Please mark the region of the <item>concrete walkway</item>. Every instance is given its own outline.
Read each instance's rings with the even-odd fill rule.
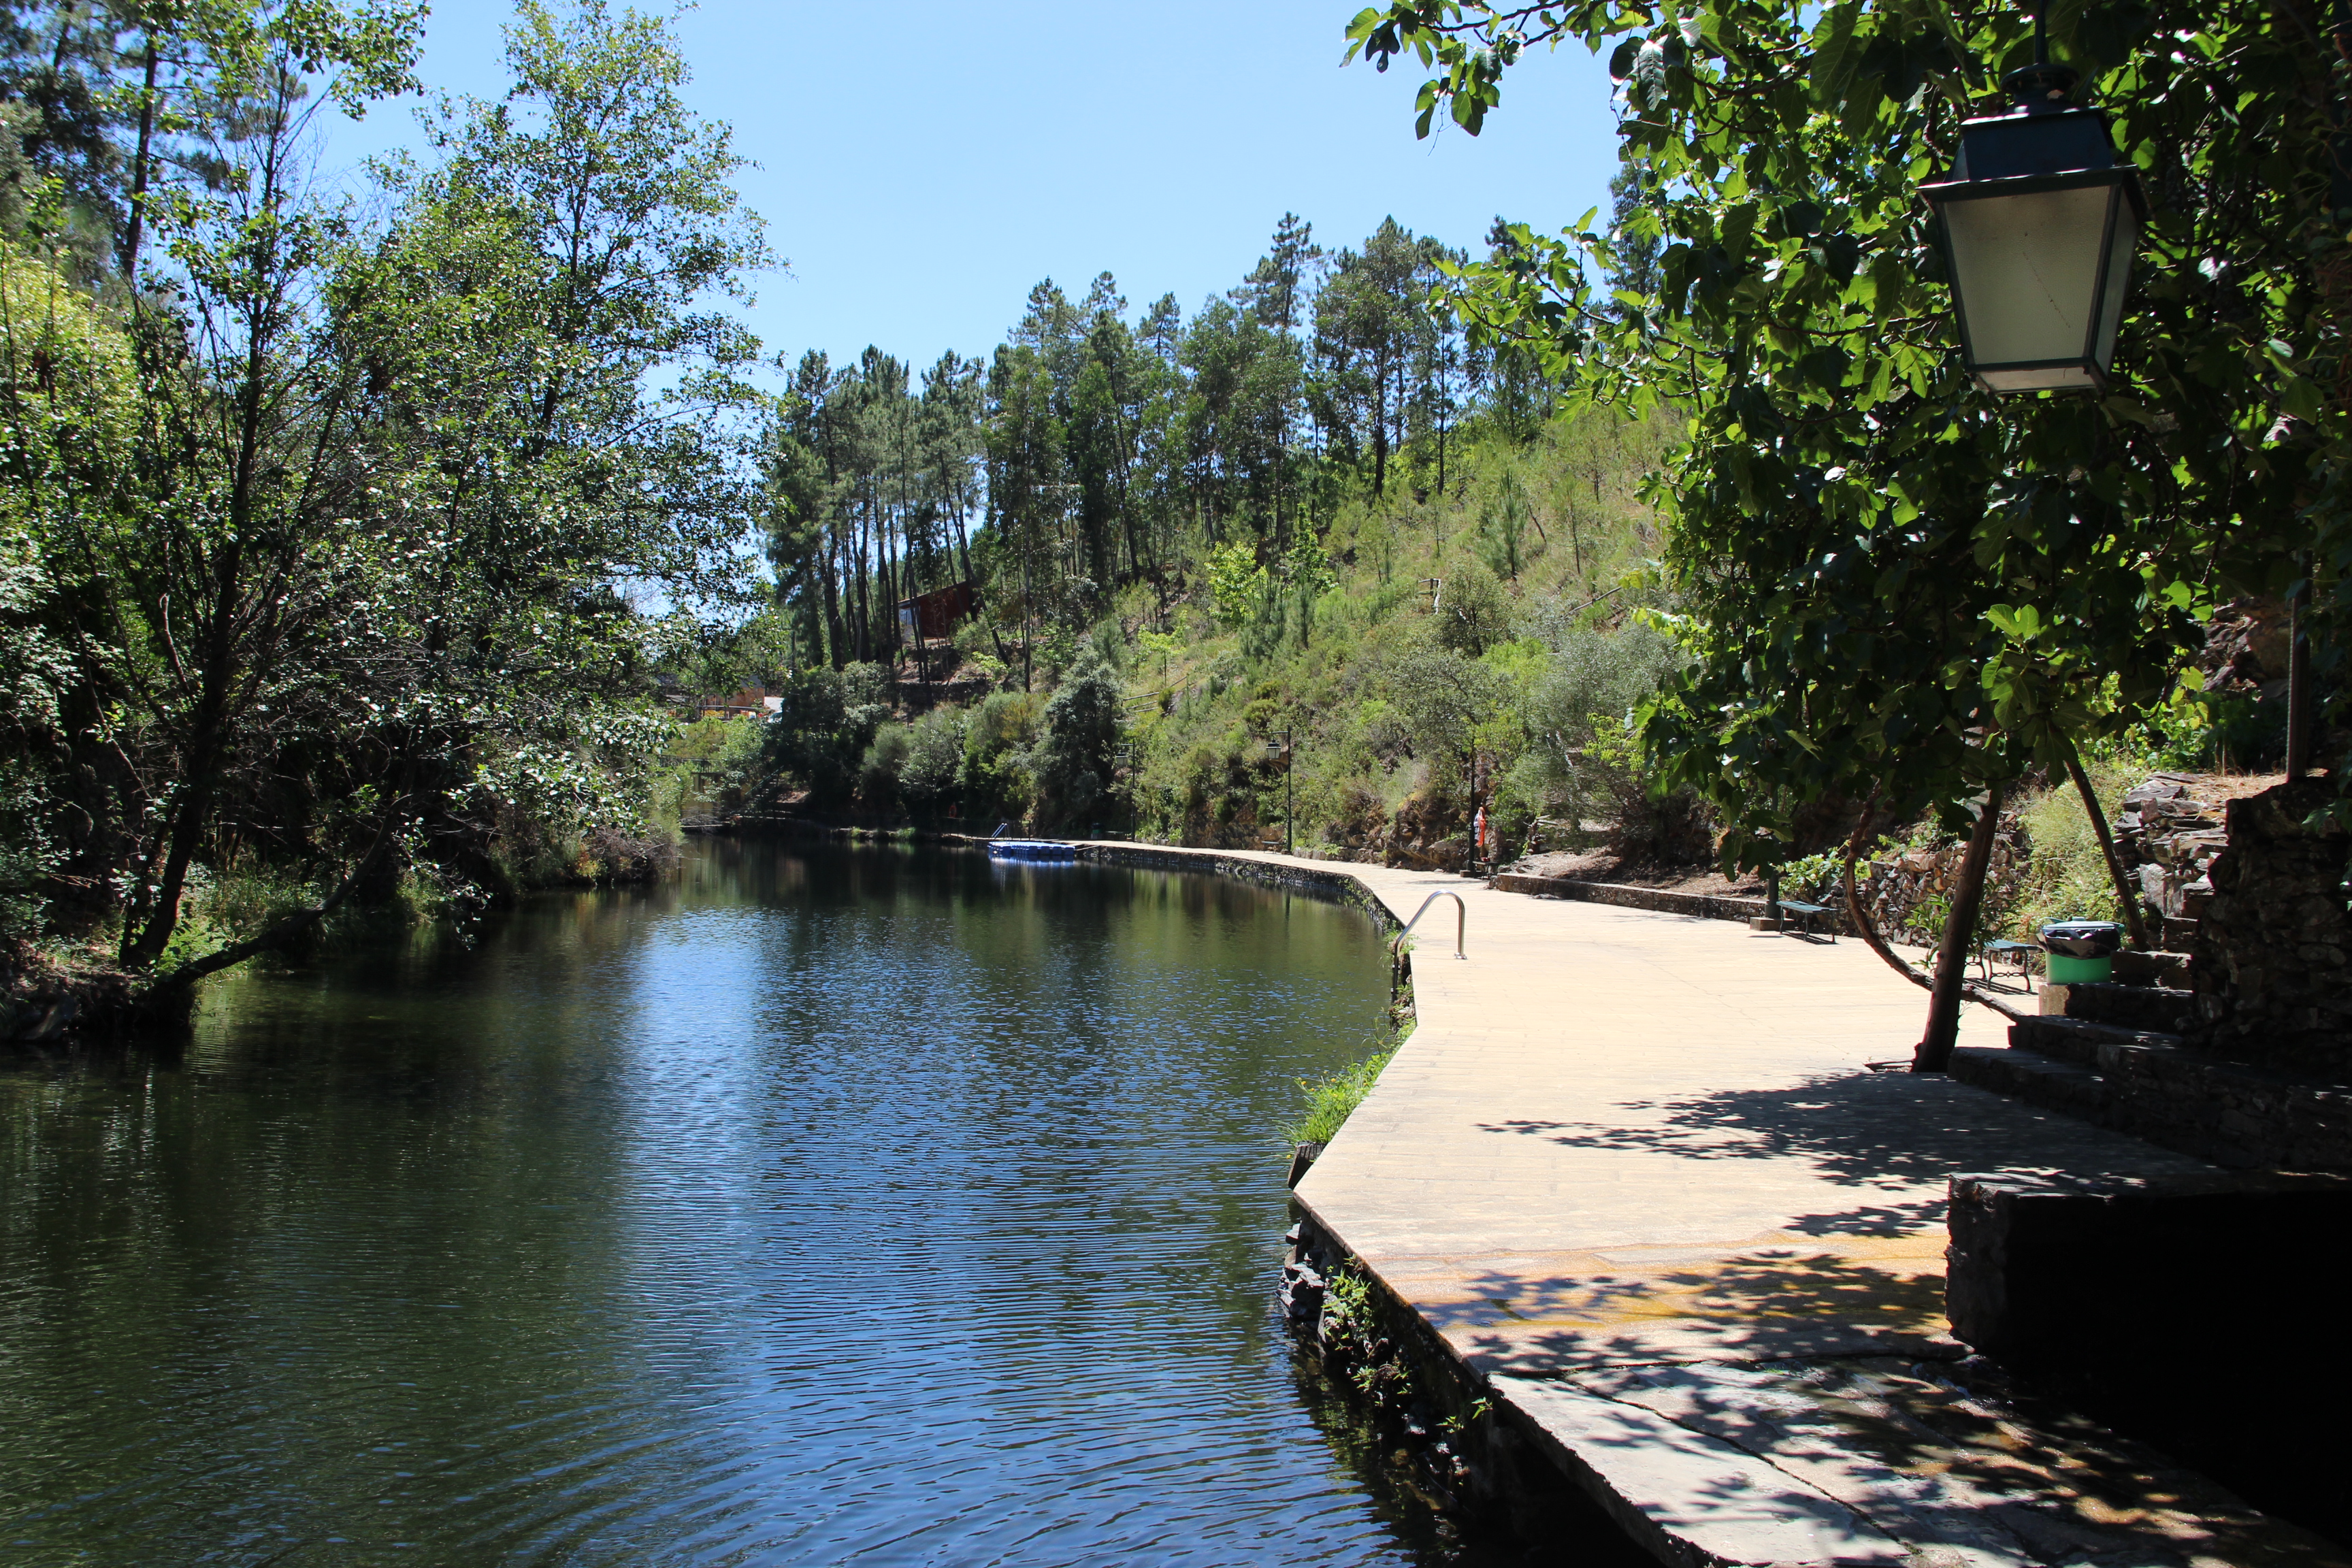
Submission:
[[[1352,875],[1402,922],[1436,889],[1467,904],[1467,959],[1454,960],[1452,903],[1431,910],[1413,938],[1416,1030],[1295,1194],[1317,1224],[1426,1322],[1559,1463],[1664,1560],[1680,1564],[1802,1563],[2197,1564],[2346,1562],[2336,1549],[2077,1421],[2056,1436],[1982,1402],[1942,1371],[1968,1351],[1947,1336],[1942,1297],[1946,1183],[1953,1173],[2031,1169],[2152,1174],[2205,1170],[2200,1162],[1938,1077],[1868,1069],[1869,1062],[1908,1061],[1927,1001],[1859,942],[1815,943],[1715,921],[1496,892],[1461,877],[1226,852],[1223,857]],[[2005,1045],[2006,1020],[1974,1005],[1963,1016],[1962,1044]]]

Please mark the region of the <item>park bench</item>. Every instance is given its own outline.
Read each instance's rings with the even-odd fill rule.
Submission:
[[[2042,950],[2035,942],[2008,939],[2000,939],[1984,943],[1979,952],[1979,960],[1986,983],[1991,984],[1993,963],[1997,961],[2015,963],[2021,981],[2026,982],[2030,990],[2031,957]]]
[[[1828,906],[1808,903],[1782,899],[1777,901],[1784,929],[1791,916],[1802,923],[1805,934],[1811,936],[1822,934],[1816,922],[1835,912]],[[1834,945],[1836,939],[1835,923],[1832,921],[1828,928],[1828,940]]]

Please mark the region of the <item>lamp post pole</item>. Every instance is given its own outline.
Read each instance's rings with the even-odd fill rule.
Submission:
[[[1282,756],[1285,762],[1286,803],[1285,818],[1285,854],[1294,853],[1295,795],[1293,781],[1295,773],[1295,752],[1293,744],[1293,730],[1286,726],[1280,733],[1281,739],[1278,742],[1269,735],[1267,748],[1269,754]]]

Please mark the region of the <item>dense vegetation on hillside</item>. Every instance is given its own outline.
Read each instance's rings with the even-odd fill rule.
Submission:
[[[1367,853],[1455,838],[1482,803],[1516,842],[1539,813],[1648,816],[1623,725],[1672,661],[1669,640],[1637,619],[1657,602],[1643,563],[1661,544],[1638,489],[1671,440],[1672,421],[1560,412],[1554,386],[1467,345],[1444,298],[1444,267],[1461,258],[1389,222],[1357,247],[1324,253],[1303,221],[1286,215],[1250,275],[1187,320],[1172,298],[1131,313],[1106,275],[1077,302],[1044,282],[991,363],[940,359],[914,389],[905,368],[877,352],[837,371],[815,354],[801,359],[765,447],[779,603],[735,657],[793,663],[781,713],[759,736],[711,734],[688,749],[693,769],[732,784],[731,804],[789,784],[801,809],[824,816],[1115,830],[1194,843],[1249,843],[1288,826],[1296,842]],[[979,588],[979,612],[941,648],[914,647],[890,610],[899,600],[957,581]]]
[[[981,678],[936,687],[971,696],[911,713],[926,695],[914,662],[803,669],[784,685],[782,714],[762,728],[712,721],[691,764],[734,805],[779,771],[803,809],[828,817],[1093,829],[1200,844],[1252,844],[1289,826],[1300,848],[1377,854],[1455,838],[1482,803],[1514,845],[1537,816],[1630,820],[1637,835],[1654,818],[1625,724],[1674,658],[1669,640],[1639,618],[1657,602],[1643,563],[1659,542],[1637,484],[1669,438],[1665,426],[1559,416],[1517,440],[1474,412],[1450,437],[1445,489],[1410,443],[1400,451],[1388,494],[1346,493],[1287,550],[1239,518],[1225,540],[1178,539],[1158,569],[1109,590],[1064,572],[1029,599],[994,590],[932,668]],[[992,530],[981,531],[975,553],[990,558]]]

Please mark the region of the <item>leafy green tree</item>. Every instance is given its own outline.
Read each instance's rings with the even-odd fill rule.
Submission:
[[[903,724],[884,723],[866,751],[857,774],[856,796],[859,805],[871,812],[894,813],[904,804],[901,794],[902,776],[913,748],[910,729]]]
[[[1993,84],[2032,57],[2029,17],[1997,6],[1923,15],[1903,5],[1703,3],[1672,20],[1636,12],[1507,10],[1470,1],[1365,11],[1349,32],[1378,60],[1424,47],[1436,71],[1424,96],[1474,132],[1499,99],[1502,73],[1529,47],[1573,38],[1608,51],[1629,103],[1620,132],[1662,239],[1655,293],[1592,298],[1585,258],[1616,269],[1647,226],[1547,237],[1515,226],[1507,250],[1472,279],[1465,305],[1484,333],[1586,370],[1595,397],[1687,411],[1690,433],[1659,496],[1675,518],[1669,563],[1697,666],[1648,724],[1670,776],[1709,793],[1732,819],[1735,856],[1770,858],[1785,846],[1784,802],[1873,794],[1902,811],[1929,809],[1986,844],[2002,797],[2030,768],[2064,765],[2079,740],[2120,729],[2169,691],[2196,606],[2231,591],[2285,587],[2300,552],[2342,537],[2340,401],[2342,226],[2332,219],[2332,72],[2318,11],[2166,5],[2053,14],[2050,43],[2112,112],[2119,145],[2142,172],[2154,206],[2107,395],[1994,401],[1965,374],[1918,182],[1948,167],[1958,120],[2000,106]],[[1956,897],[1918,1064],[1939,1068],[1952,1043],[1972,900]]]
[[[763,736],[764,760],[769,768],[802,784],[816,805],[835,806],[846,804],[856,792],[868,754],[888,717],[887,678],[877,666],[854,664],[840,671],[824,668],[803,670],[783,684],[780,709],[767,722]]]
[[[1028,767],[1031,745],[1036,736],[1043,700],[1030,692],[992,692],[968,715],[961,782],[967,800],[1018,816],[1027,811],[1033,784]]]
[[[1659,815],[1650,773],[1626,735],[1638,710],[1676,675],[1685,660],[1673,642],[1643,622],[1633,619],[1613,632],[1572,624],[1558,630],[1544,666],[1521,693],[1518,705],[1529,746],[1510,770],[1513,787],[1538,811],[1557,811],[1573,824],[1607,816],[1622,824],[1641,824]],[[1676,835],[1662,830],[1647,834],[1653,840],[1669,841]],[[1647,848],[1683,847],[1660,842]],[[1689,814],[1677,808],[1676,820]]]
[[[1410,738],[1414,755],[1428,764],[1434,783],[1444,788],[1465,785],[1481,745],[1492,742],[1496,725],[1510,717],[1512,691],[1509,679],[1494,665],[1454,648],[1439,646],[1411,649],[1386,670],[1394,706]]]
[[[366,466],[355,459],[372,415],[359,393],[362,368],[335,353],[318,295],[352,231],[346,216],[299,184],[299,147],[320,103],[358,104],[408,84],[414,19],[290,3],[226,7],[205,14],[203,92],[216,112],[193,133],[205,141],[206,178],[180,177],[158,191],[157,226],[167,236],[177,288],[172,307],[141,304],[135,334],[144,400],[137,451],[108,506],[62,505],[56,554],[73,564],[58,609],[72,620],[93,710],[123,701],[146,717],[135,732],[110,725],[74,731],[96,756],[76,759],[107,794],[85,842],[107,857],[118,834],[131,838],[121,957],[130,967],[153,967],[175,934],[184,890],[234,775],[254,768],[307,710],[358,707],[341,628],[368,593],[367,563],[326,547],[374,509]],[[366,868],[390,842],[391,819],[355,801],[374,821]]]
[[[1049,823],[1078,822],[1089,812],[1100,810],[1111,772],[1111,757],[1118,740],[1119,686],[1112,670],[1098,664],[1065,682],[1046,705],[1033,766],[1038,787],[1038,808],[1043,820]]]
[[[381,678],[375,705],[402,726],[395,756],[415,780],[415,806],[436,832],[481,833],[492,802],[513,802],[555,829],[634,820],[665,721],[646,689],[661,631],[628,605],[623,584],[650,585],[681,613],[705,608],[731,625],[744,613],[740,538],[753,507],[740,434],[755,401],[740,378],[758,345],[716,302],[745,295],[748,275],[769,262],[759,220],[738,203],[730,134],[685,106],[686,66],[667,25],[585,0],[562,15],[527,0],[507,35],[513,85],[501,101],[453,104],[429,125],[438,163],[384,171],[399,204],[381,241],[344,263],[332,293],[341,348],[367,370],[364,403],[381,421],[371,456],[387,478],[377,547],[398,557],[370,624],[402,658]]]
[[[955,709],[941,707],[929,710],[910,727],[909,748],[899,774],[899,794],[911,810],[922,816],[939,816],[961,803],[966,718]]]
[[[669,722],[653,705],[648,673],[668,634],[624,596],[635,584],[726,626],[742,624],[739,538],[751,508],[734,430],[750,396],[733,376],[756,346],[712,306],[765,260],[756,222],[735,203],[726,136],[683,108],[684,67],[665,26],[584,3],[562,16],[527,3],[509,36],[515,86],[501,102],[455,104],[433,122],[434,159],[384,169],[387,215],[378,223],[303,184],[315,117],[410,86],[413,13],[264,0],[157,11],[144,22],[172,30],[173,114],[142,206],[156,242],[149,286],[97,307],[8,321],[10,345],[52,365],[0,395],[21,459],[14,529],[42,564],[39,619],[70,662],[42,755],[61,799],[62,887],[121,896],[121,961],[176,986],[292,938],[412,856],[472,865],[517,813],[545,831],[629,826],[647,800],[651,758]],[[227,947],[199,952],[181,941],[183,907],[196,869],[258,853],[320,894]],[[80,335],[61,361],[58,324]]]
[[[1465,563],[1445,581],[1438,595],[1433,636],[1439,646],[1475,659],[1505,641],[1510,635],[1511,605],[1494,576],[1475,563]]]

